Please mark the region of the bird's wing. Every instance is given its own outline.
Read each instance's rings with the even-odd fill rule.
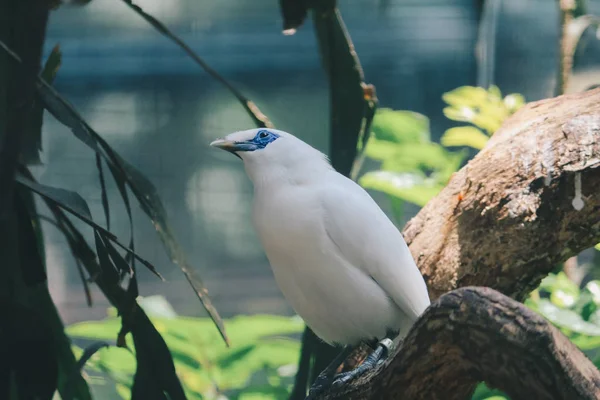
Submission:
[[[329,237],[347,261],[371,276],[390,297],[407,315],[415,319],[429,306],[430,302],[425,283],[401,234],[370,196],[359,185],[340,175],[331,184],[322,188],[321,197],[325,229]]]

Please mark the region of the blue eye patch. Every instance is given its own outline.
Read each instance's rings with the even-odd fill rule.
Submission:
[[[265,148],[268,144],[279,138],[279,135],[275,133],[268,130],[259,130],[255,136],[250,142],[256,146],[249,151]]]

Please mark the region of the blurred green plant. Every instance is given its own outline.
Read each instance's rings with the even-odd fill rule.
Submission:
[[[208,318],[194,318],[177,316],[163,296],[153,296],[137,300],[169,347],[177,373],[188,399],[241,399],[271,400],[287,398],[291,392],[297,367],[298,356],[300,348],[300,335],[304,329],[303,321],[297,317],[284,317],[268,315],[240,316],[225,321],[233,346],[227,349],[217,331],[211,329],[212,321]],[[124,399],[129,399],[136,367],[135,349],[130,334],[126,338],[127,348],[109,347],[100,349],[86,362],[85,371],[89,377],[90,387],[95,398],[114,398],[117,394]],[[120,320],[116,317],[117,309],[109,309],[109,317],[105,320],[76,323],[65,330],[75,343],[81,343],[113,340],[120,328]],[[79,358],[83,351],[82,347],[74,345],[74,352]]]
[[[240,399],[275,400],[288,398],[292,389],[300,345],[299,337],[305,327],[298,317],[283,317],[268,315],[242,316],[226,320],[225,324],[234,346],[226,349],[217,331],[210,329],[212,321],[208,318],[179,317],[161,295],[137,299],[139,303],[167,344],[175,363],[176,371],[188,399]],[[557,327],[593,361],[596,366],[600,366],[600,281],[589,281],[582,290],[561,272],[547,276],[525,302],[528,307],[542,315]],[[135,349],[129,334],[126,338],[127,348],[110,347],[101,349],[89,359],[85,367],[92,392],[97,398],[105,398],[110,394],[128,400],[136,368]],[[68,327],[66,331],[73,341],[81,346],[74,345],[74,352],[78,358],[83,354],[85,343],[113,340],[120,328],[120,321],[116,316],[117,310],[111,307],[107,320],[77,323]],[[471,400],[510,400],[507,395],[482,383],[476,389]]]
[[[573,282],[567,276],[564,272],[548,275],[537,288],[533,291],[525,302],[527,306],[544,317],[559,329],[585,354],[590,358],[596,367],[600,367],[600,280],[590,281],[581,289]],[[492,389],[482,383],[476,389],[471,400],[501,400],[510,398],[498,390]]]
[[[448,147],[455,146],[466,146],[481,150],[490,138],[500,127],[505,120],[525,104],[525,99],[521,94],[515,93],[503,97],[499,88],[492,85],[487,89],[471,86],[463,86],[446,93],[441,97],[449,105],[442,111],[449,120],[471,123],[468,125],[451,128],[445,131],[440,140],[443,145]]]
[[[581,289],[562,272],[555,274],[551,274],[542,281],[540,285],[525,302],[527,306],[542,315],[556,326],[593,361],[596,366],[600,366],[600,281],[596,280],[590,281]]]
[[[513,94],[503,97],[499,89],[493,85],[489,90],[471,86],[463,86],[442,95],[443,99],[448,105],[444,110],[444,115],[451,120],[471,123],[473,125],[450,128],[443,134],[440,144],[431,141],[429,118],[416,112],[382,108],[377,111],[371,127],[371,133],[363,153],[369,158],[380,163],[379,169],[366,173],[360,177],[359,183],[365,188],[383,192],[389,196],[394,215],[398,221],[402,214],[404,201],[421,207],[442,190],[454,172],[458,170],[468,156],[468,150],[451,151],[445,147],[463,146],[481,149],[504,121],[526,102],[521,94]]]
[[[358,181],[361,186],[388,194],[393,202],[398,206],[402,202],[408,202],[422,207],[443,188],[452,174],[458,169],[467,156],[466,151],[453,152],[449,151],[439,144],[431,141],[429,119],[421,114],[409,111],[397,111],[386,108],[377,110],[371,129],[371,135],[367,142],[364,152],[367,158],[380,162],[379,170],[368,172],[361,176]]]

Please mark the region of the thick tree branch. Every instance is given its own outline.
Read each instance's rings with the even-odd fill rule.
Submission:
[[[472,389],[472,382],[485,380],[508,394],[513,400],[548,399],[596,399],[600,397],[600,374],[594,365],[560,332],[543,318],[520,303],[489,288],[475,287],[466,287],[447,293],[434,302],[409,333],[399,350],[391,360],[376,371],[351,384],[346,391],[326,395],[322,399],[393,399],[462,400],[468,397]]]
[[[508,120],[478,155],[452,177],[446,188],[426,205],[406,226],[404,234],[411,251],[427,282],[432,300],[455,288],[471,285],[491,287],[520,301],[557,265],[600,241],[600,134],[600,89],[530,103]]]
[[[346,394],[325,393],[323,399],[467,399],[476,383],[483,380],[507,392],[514,399],[544,399],[600,398],[600,374],[587,358],[559,332],[543,319],[517,302],[491,289],[478,288],[456,289],[467,286],[487,286],[521,301],[558,264],[600,241],[600,90],[558,97],[529,104],[508,120],[476,157],[452,177],[446,188],[426,205],[407,225],[404,234],[411,251],[427,282],[432,301],[450,291],[434,303],[418,321],[399,350],[384,367],[350,385]]]

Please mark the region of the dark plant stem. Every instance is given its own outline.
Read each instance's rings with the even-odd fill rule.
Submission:
[[[574,16],[575,4],[575,0],[558,0],[558,2],[560,13],[560,21],[559,58],[557,76],[557,80],[555,94],[557,96],[565,93],[569,77],[571,73],[573,61],[570,46],[569,47],[568,32],[569,26],[573,20]]]

